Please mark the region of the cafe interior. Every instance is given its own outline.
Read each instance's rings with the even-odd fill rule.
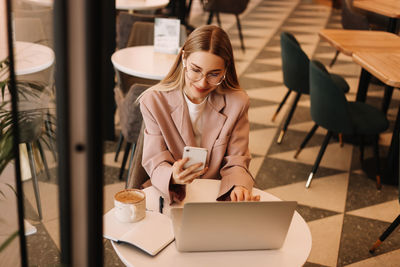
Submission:
[[[0,81],[2,88],[0,122],[1,126],[0,149],[0,266],[220,266],[224,263],[233,266],[304,266],[308,267],[343,266],[400,266],[399,144],[400,114],[400,0],[126,0],[102,1],[101,17],[107,17],[106,23],[85,10],[96,5],[90,1],[27,0],[13,0],[0,3]],[[248,118],[250,124],[249,147],[251,158],[249,170],[255,181],[254,188],[263,196],[285,201],[297,201],[295,215],[284,246],[277,250],[184,253],[176,251],[172,243],[156,256],[150,256],[136,247],[118,243],[105,236],[109,225],[101,219],[114,208],[114,195],[124,188],[141,188],[143,140],[142,118],[136,99],[143,91],[163,79],[174,62],[178,49],[193,30],[205,24],[218,25],[227,32],[232,44],[235,63],[240,85],[250,98]],[[156,51],[159,20],[180,31],[172,37],[179,43],[174,52]],[[18,127],[19,139],[16,143],[6,138],[11,128],[6,120],[19,114],[23,117]],[[99,23],[80,28],[80,18],[85,16]],[[7,160],[7,143],[19,156]],[[84,71],[80,60],[91,67],[93,71]],[[85,36],[84,40],[72,38],[73,34]],[[75,141],[85,135],[88,143]],[[94,56],[105,49],[100,61]],[[72,18],[65,24],[63,14]],[[18,99],[10,92],[16,87]],[[80,44],[85,44],[89,49],[80,49]],[[11,43],[14,53],[8,52]]]

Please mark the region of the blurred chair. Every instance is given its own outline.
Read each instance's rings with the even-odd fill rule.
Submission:
[[[148,45],[154,45],[154,22],[144,22],[140,21],[134,23],[131,30],[127,43],[127,47],[135,46]],[[153,85],[159,82],[158,80],[142,79],[144,78],[135,77],[116,70],[116,72],[118,79],[118,83],[120,98],[122,98],[131,91],[131,86],[135,84],[140,84]],[[117,161],[122,144],[124,140],[124,134],[121,130],[121,132],[118,143],[115,157],[114,161]],[[181,24],[180,35],[180,45],[182,46],[186,39],[186,31],[185,27]],[[120,179],[122,179],[123,174],[126,162],[127,154],[129,151],[128,145],[125,150],[124,159],[121,168],[120,175]],[[133,143],[135,139],[130,138]]]
[[[136,142],[138,138],[142,122],[142,116],[140,111],[139,104],[135,102],[140,94],[150,87],[150,85],[138,84],[133,84],[124,98],[118,87],[114,88],[115,96],[115,101],[116,101],[119,113],[121,130],[120,140],[119,140],[117,149],[120,150],[123,141],[126,140],[126,145],[122,163],[119,175],[119,179],[122,180],[125,168],[129,153],[131,150],[130,162],[128,166],[128,176],[129,178],[130,168],[133,156],[135,152]]]
[[[41,221],[43,217],[42,214],[41,201],[40,197],[36,166],[35,162],[33,148],[35,144],[39,151],[45,170],[48,180],[50,180],[50,175],[46,158],[43,149],[41,145],[40,140],[42,134],[43,120],[43,116],[39,116],[36,114],[32,117],[24,117],[19,123],[20,138],[19,141],[20,144],[25,144],[27,149],[30,169],[32,177],[33,188],[34,190],[36,201],[38,214]]]
[[[130,36],[134,23],[139,21],[144,22],[154,22],[155,18],[159,16],[152,15],[133,13],[131,13],[122,11],[118,13],[117,20],[117,49],[121,49],[130,46],[134,46],[132,45],[128,45],[128,40]]]
[[[126,188],[144,188],[150,186],[151,184],[149,177],[142,165],[142,161],[144,136],[144,124],[142,121],[142,123],[138,139],[136,145],[136,149],[132,158],[132,159],[129,164],[130,164],[130,168],[131,170],[128,175],[127,183],[126,184]]]
[[[389,22],[388,18],[386,18],[378,14],[367,12],[353,7],[353,0],[342,0],[341,23],[343,29],[356,30],[385,30]],[[338,56],[340,52],[337,50],[334,57],[330,63],[328,67],[332,67],[336,61]]]
[[[241,44],[241,48],[244,52],[245,49],[242,31],[239,16],[241,14],[246,10],[249,0],[236,0],[233,2],[230,0],[204,0],[203,2],[204,6],[204,10],[209,12],[209,16],[207,24],[211,24],[214,14],[217,18],[217,21],[219,26],[221,27],[221,23],[219,13],[224,13],[231,14],[235,15],[236,19],[239,36]]]
[[[296,92],[296,96],[292,104],[277,141],[279,145],[282,141],[295,110],[298,102],[302,94],[309,94],[309,60],[307,55],[305,54],[296,38],[290,33],[286,32],[282,32],[280,38],[281,45],[282,67],[284,84],[288,89],[288,91],[279,105],[271,120],[275,121],[276,117],[292,91]],[[346,81],[339,75],[331,74],[332,78],[342,90],[344,92],[349,92],[349,87]],[[318,127],[318,126],[314,126],[310,134],[309,139]],[[295,156],[297,156],[297,152]]]
[[[20,19],[33,19],[40,20],[40,27],[36,21],[31,25],[25,23],[21,28],[16,22],[15,29],[16,38],[21,38],[18,40],[33,42],[43,44],[52,48],[54,47],[53,19],[53,8],[48,8],[42,7],[34,10],[17,9],[13,12],[14,18],[17,22]],[[44,33],[44,37],[37,40],[29,39],[31,40],[23,39],[35,35],[41,34],[42,30]]]
[[[369,105],[362,102],[348,102],[341,88],[337,86],[332,77],[321,63],[317,61],[311,61],[309,66],[310,70],[310,86],[311,114],[312,120],[318,125],[328,130],[313,167],[306,184],[306,189],[310,186],[312,179],[318,168],[320,162],[331,137],[333,133],[341,133],[351,135],[356,135],[361,137],[369,135],[374,137],[374,153],[376,164],[376,184],[378,189],[381,189],[379,158],[379,134],[385,131],[389,125],[388,121],[383,113],[377,109]],[[360,159],[363,160],[364,149],[362,141],[360,144]]]

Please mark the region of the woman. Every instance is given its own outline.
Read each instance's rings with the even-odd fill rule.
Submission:
[[[147,90],[140,98],[140,106],[145,126],[143,156],[142,164],[151,178],[151,183],[173,201],[182,201],[185,196],[185,185],[198,178],[215,179],[221,179],[221,186],[217,199],[237,201],[250,200],[259,200],[259,196],[252,196],[251,192],[254,181],[248,169],[250,158],[248,147],[249,129],[248,115],[249,99],[246,93],[240,88],[235,68],[231,44],[227,35],[220,27],[208,25],[197,29],[189,35],[168,75],[158,84]],[[194,171],[203,164],[199,163],[184,169],[183,165],[189,160],[186,158],[182,159],[183,150],[185,146],[205,147],[208,151],[206,166],[202,171]]]

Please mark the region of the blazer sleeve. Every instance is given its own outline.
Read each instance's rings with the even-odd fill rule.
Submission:
[[[168,202],[177,201],[181,201],[184,199],[186,192],[185,187],[180,185],[170,185],[170,181],[172,176],[172,165],[175,161],[172,155],[169,151],[165,143],[164,138],[158,124],[156,119],[144,101],[140,101],[140,108],[145,126],[144,135],[144,140],[142,164],[144,168],[150,177],[152,185],[156,187],[167,199]]]
[[[232,190],[234,186],[242,186],[251,191],[254,184],[254,180],[248,169],[251,158],[248,146],[249,146],[249,130],[250,130],[248,118],[248,111],[250,103],[248,96],[246,101],[243,105],[242,109],[233,128],[227,147],[226,155],[224,157],[220,171],[221,179],[221,185],[217,200],[222,200],[229,196],[228,194]]]

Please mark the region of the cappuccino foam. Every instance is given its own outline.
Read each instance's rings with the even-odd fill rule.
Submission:
[[[144,199],[144,197],[140,192],[127,190],[125,191],[123,191],[116,194],[115,197],[116,200],[123,203],[130,204],[139,202]]]

